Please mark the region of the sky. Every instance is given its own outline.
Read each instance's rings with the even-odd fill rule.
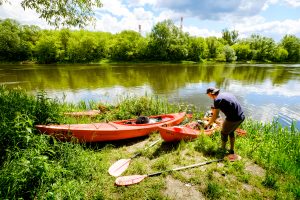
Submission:
[[[182,25],[183,31],[188,33],[193,36],[200,36],[204,37],[213,36],[221,37],[223,29],[233,30],[237,30],[239,34],[239,38],[246,38],[254,34],[258,34],[267,37],[271,37],[276,41],[280,41],[284,35],[288,34],[300,37],[300,0],[102,0],[103,7],[95,9],[96,22],[95,26],[90,25],[84,29],[95,31],[102,31],[116,33],[126,30],[132,30],[139,31],[139,25],[141,25],[141,32],[143,36],[149,33],[155,24],[164,20],[171,19],[179,28],[181,24],[181,17],[183,18]],[[53,29],[44,20],[39,18],[39,15],[32,10],[26,9],[25,11],[20,5],[21,0],[7,0],[11,3],[4,3],[0,8],[0,19],[4,19],[9,18],[17,20],[20,24],[37,25],[44,29]]]

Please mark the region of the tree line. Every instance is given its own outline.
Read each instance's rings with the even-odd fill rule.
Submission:
[[[170,20],[165,20],[154,25],[150,33],[144,37],[140,33],[130,30],[125,30],[119,33],[114,34],[106,32],[81,30],[59,29],[61,30],[43,30],[37,26],[22,25],[14,20],[6,19],[0,21],[0,62],[13,62],[30,61],[47,64],[50,63],[83,63],[98,62],[103,59],[118,61],[191,61],[198,62],[213,61],[222,62],[245,61],[272,62],[300,62],[300,38],[293,35],[285,35],[279,42],[275,42],[274,39],[256,34],[254,34],[247,38],[239,39],[239,35],[237,31],[233,30],[223,29],[221,38],[213,37],[202,37],[190,36],[188,33],[184,32]]]

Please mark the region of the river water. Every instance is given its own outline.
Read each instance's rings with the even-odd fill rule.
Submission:
[[[277,120],[284,126],[290,126],[293,121],[300,130],[300,64],[200,64],[195,65],[179,64],[109,64],[106,65],[0,65],[0,84],[4,84],[8,87],[21,87],[32,93],[42,90],[46,91],[49,97],[55,97],[70,102],[88,101],[92,100],[115,104],[124,96],[131,96],[156,95],[159,97],[166,98],[171,102],[181,102],[185,104],[191,104],[203,111],[208,110],[212,102],[205,93],[207,87],[214,86],[219,88],[223,91],[233,93],[240,101],[245,111],[247,117],[257,120],[265,122]]]

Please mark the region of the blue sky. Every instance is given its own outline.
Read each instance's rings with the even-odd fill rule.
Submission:
[[[300,37],[300,0],[200,0],[110,0],[101,0],[104,6],[95,10],[97,19],[96,26],[89,26],[85,29],[96,31],[105,31],[115,33],[125,30],[132,30],[139,31],[138,27],[141,25],[143,35],[147,34],[156,23],[168,19],[173,20],[176,25],[180,26],[180,18],[183,17],[183,31],[187,32],[191,35],[207,37],[212,36],[220,37],[223,29],[236,30],[239,32],[240,38],[248,37],[252,34],[259,34],[267,37],[271,37],[278,41],[286,34],[291,34]],[[6,3],[0,6],[0,19],[9,18],[18,20],[21,24],[33,24],[47,29],[51,28],[44,20],[40,19],[34,11],[30,10],[23,10],[20,5],[21,0],[9,0],[11,4]]]

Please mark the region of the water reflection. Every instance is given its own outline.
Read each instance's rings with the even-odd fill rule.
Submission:
[[[271,121],[275,116],[284,125],[290,124],[293,119],[297,121],[298,128],[300,128],[300,65],[288,65],[258,64],[254,65],[244,64],[191,65],[183,65],[173,64],[169,65],[151,64],[134,64],[129,65],[74,65],[70,66],[66,65],[54,66],[49,65],[41,66],[17,66],[13,65],[5,66],[0,66],[0,84],[5,84],[9,87],[21,86],[29,91],[34,92],[41,90],[45,90],[50,96],[62,98],[64,95],[66,101],[73,102],[93,100],[111,103],[116,103],[121,96],[128,95],[139,95],[152,94],[167,98],[172,102],[182,102],[194,104],[202,110],[208,109],[212,103],[210,99],[204,93],[207,87],[212,86],[217,86],[222,90],[234,93],[242,103],[248,117],[264,121]]]

